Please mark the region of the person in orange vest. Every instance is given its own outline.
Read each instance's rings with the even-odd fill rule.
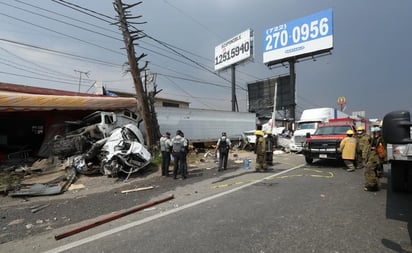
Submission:
[[[346,171],[351,172],[355,170],[355,166],[354,164],[356,153],[357,140],[356,139],[353,135],[354,134],[353,130],[350,129],[346,131],[346,135],[347,135],[340,143],[340,150],[342,154],[342,158],[347,168]]]

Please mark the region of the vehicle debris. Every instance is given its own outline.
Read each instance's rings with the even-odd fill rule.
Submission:
[[[54,195],[58,194],[62,192],[62,189],[60,185],[56,185],[48,186],[50,185],[40,184],[36,183],[28,188],[24,188],[18,191],[13,192],[8,194],[10,195],[8,196],[14,197],[35,196]]]
[[[7,173],[0,173],[0,191],[6,193],[12,197],[53,195],[65,192],[76,179],[79,174],[89,175],[94,174],[101,174],[111,177],[118,177],[120,172],[127,175],[125,181],[134,173],[146,167],[152,160],[152,154],[145,148],[143,135],[137,126],[140,118],[131,111],[125,110],[120,112],[108,112],[98,111],[91,114],[78,121],[65,122],[65,126],[59,124],[45,137],[41,148],[43,156],[47,156],[47,158],[34,161],[30,167],[28,161],[21,165],[12,164],[8,167],[2,166],[2,171]]]
[[[121,193],[126,193],[133,192],[142,191],[156,188],[153,186],[149,186],[147,187],[143,187],[134,189],[126,190],[121,191]]]
[[[43,204],[45,205],[40,205],[32,208],[31,211],[33,213],[35,213],[44,209],[50,205],[51,204]]]

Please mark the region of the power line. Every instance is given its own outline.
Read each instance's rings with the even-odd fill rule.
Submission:
[[[3,41],[8,43],[17,45],[36,49],[56,54],[61,55],[67,56],[72,58],[86,60],[91,62],[105,65],[115,67],[121,67],[122,65],[96,59],[88,57],[81,56],[61,51],[49,49],[25,43],[15,41],[7,39],[1,38],[0,37],[0,41]]]
[[[89,12],[103,16],[115,22],[117,22],[117,20],[115,18],[99,13],[89,9],[83,7],[63,0],[51,0],[54,2],[58,4],[60,4],[67,7],[82,13],[95,18],[103,21],[108,23],[112,23],[111,22],[97,16],[90,14]]]
[[[89,23],[89,22],[77,19],[70,16],[65,15],[48,9],[42,8],[38,6],[30,4],[20,0],[13,0],[15,1],[22,4],[27,5],[33,8],[39,9],[43,11],[57,15],[68,19],[74,21],[88,25],[103,30],[107,31],[112,33],[119,34],[119,33],[105,27],[100,26],[95,24]]]
[[[110,49],[99,45],[95,43],[89,42],[70,35],[65,34],[49,28],[26,21],[19,18],[14,17],[4,13],[0,13],[0,15],[6,16],[7,17],[24,23],[29,24],[36,27],[52,32],[75,40],[80,41],[87,44],[92,45],[105,50],[108,51],[112,52],[116,54],[122,55],[125,56],[121,52]]]

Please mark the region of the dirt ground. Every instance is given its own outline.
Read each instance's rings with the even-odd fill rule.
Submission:
[[[125,181],[126,176],[113,178],[98,174],[94,175],[77,175],[76,179],[67,191],[57,195],[40,196],[32,197],[11,197],[6,195],[0,196],[0,206],[13,206],[28,202],[32,203],[55,200],[75,198],[89,194],[98,193],[120,188],[126,188],[139,182],[143,182],[157,177],[161,177],[161,172],[160,167],[156,167],[152,165],[143,170],[133,174]],[[188,172],[189,176],[200,170],[210,170],[217,169],[218,163],[218,159],[212,150],[200,153],[196,153],[193,151],[187,156],[188,168]],[[255,156],[253,152],[242,150],[235,151],[231,151],[229,155],[229,164],[237,164],[237,166],[243,166],[243,159],[253,160]],[[172,173],[173,169],[173,163],[168,170]]]

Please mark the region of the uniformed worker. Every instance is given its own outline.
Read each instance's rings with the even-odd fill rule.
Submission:
[[[356,169],[360,169],[364,168],[365,164],[366,151],[365,153],[365,151],[369,141],[369,136],[366,132],[364,127],[363,126],[359,126],[356,130],[356,137],[357,141],[356,152]]]
[[[222,136],[218,139],[215,150],[215,154],[218,150],[219,154],[219,164],[218,171],[223,170],[221,169],[226,170],[227,168],[228,159],[229,151],[231,147],[231,142],[229,138],[227,136],[226,132],[222,132]]]
[[[377,175],[379,178],[383,177],[384,170],[383,168],[383,164],[387,163],[387,146],[384,140],[383,141],[382,130],[382,121],[381,123],[377,130],[378,130],[376,133],[379,138],[380,142],[380,145],[378,145],[378,150],[377,148],[379,159],[380,157],[380,165],[378,170]]]
[[[169,175],[170,156],[171,148],[172,146],[169,132],[166,132],[160,139],[160,147],[162,158],[162,164],[161,168],[162,172],[162,176],[164,176],[168,177]]]
[[[183,137],[183,133],[181,130],[177,130],[175,138],[174,136],[171,141],[172,145],[172,153],[174,160],[174,164],[173,173],[174,179],[177,179],[177,176],[179,172],[181,174],[183,179],[187,178],[185,177],[187,176],[183,173],[184,167],[183,169],[184,164],[182,163],[184,163],[183,159],[185,158],[185,154],[187,147],[187,142],[185,138]]]
[[[186,145],[184,149],[184,151],[182,155],[181,164],[181,174],[183,179],[185,179],[186,178],[188,174],[187,165],[187,156],[189,152],[189,140],[185,137],[183,132],[181,132],[181,136],[185,139],[186,143]]]
[[[256,139],[256,145],[255,149],[256,157],[256,171],[258,172],[265,171],[267,170],[266,157],[266,142],[264,138],[264,135],[262,130],[257,130],[255,131]]]
[[[346,131],[346,135],[347,135],[340,143],[340,150],[342,154],[342,158],[347,168],[346,171],[351,172],[355,170],[354,159],[355,161],[356,149],[356,140],[353,136],[354,132],[350,129]]]
[[[266,138],[265,136],[266,144],[266,162],[268,166],[274,165],[273,164],[273,155],[274,139],[271,130],[267,130],[266,133]]]
[[[364,173],[365,179],[364,191],[378,191],[380,187],[380,181],[378,177],[377,172],[381,166],[381,160],[378,153],[379,146],[384,145],[381,136],[377,133],[381,130],[377,127],[373,127],[370,132],[372,132],[367,148],[366,164]]]

